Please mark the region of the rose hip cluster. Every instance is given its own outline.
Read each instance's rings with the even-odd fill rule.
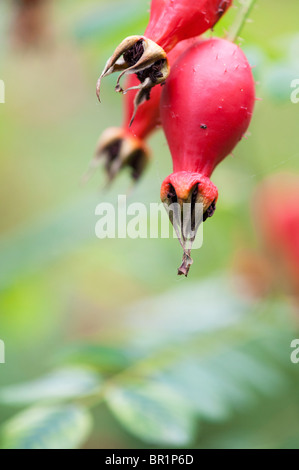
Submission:
[[[125,165],[131,167],[133,178],[137,180],[141,175],[149,160],[149,152],[144,140],[162,124],[173,159],[173,173],[164,180],[161,190],[161,199],[168,211],[184,252],[182,265],[178,274],[187,276],[192,263],[191,254],[192,243],[199,224],[195,222],[194,209],[198,204],[204,209],[200,222],[207,220],[214,214],[219,192],[210,179],[215,168],[234,148],[244,135],[250,123],[255,103],[255,87],[250,65],[241,49],[232,42],[218,38],[206,39],[198,37],[215,25],[231,4],[233,0],[152,0],[150,20],[144,36],[131,36],[122,42],[108,61],[97,85],[97,94],[99,98],[102,78],[115,72],[121,72],[115,90],[124,94],[125,119],[121,128],[111,128],[104,132],[98,144],[95,158],[92,163],[91,171],[105,158],[108,180],[112,180]],[[190,218],[192,237],[186,235],[184,228],[184,208],[188,204],[191,208]],[[125,90],[120,85],[120,78],[128,74]],[[179,208],[179,217],[175,217],[171,209],[174,205]]]

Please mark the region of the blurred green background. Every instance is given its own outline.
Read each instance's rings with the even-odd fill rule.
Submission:
[[[259,244],[251,216],[251,202],[255,187],[271,173],[299,170],[298,107],[290,102],[290,82],[299,76],[298,0],[288,0],[287,8],[278,0],[259,0],[242,34],[242,46],[255,70],[258,101],[249,135],[216,171],[213,180],[218,187],[220,196],[216,215],[204,226],[204,247],[194,254],[194,263],[188,280],[177,278],[176,273],[181,257],[180,245],[174,240],[98,240],[94,235],[96,205],[103,201],[116,202],[118,194],[126,194],[130,176],[124,172],[109,191],[103,192],[104,175],[100,171],[87,186],[80,185],[80,179],[92,157],[97,139],[106,127],[121,124],[121,97],[113,92],[115,77],[110,77],[103,83],[102,106],[95,97],[95,84],[105,62],[121,39],[128,35],[142,33],[147,25],[149,1],[59,0],[50,5],[47,38],[42,46],[31,48],[16,46],[13,36],[15,2],[4,1],[0,6],[0,77],[6,84],[6,103],[0,105],[0,154],[1,158],[0,213],[0,338],[5,342],[6,364],[0,364],[0,414],[2,447],[31,448],[136,448],[161,447],[212,448],[299,447],[298,365],[290,364],[290,341],[298,336],[298,325],[290,300],[278,289],[257,294],[239,278],[240,253],[258,249]],[[171,160],[164,134],[160,131],[149,140],[154,155],[151,166],[130,197],[130,201],[159,202],[160,183],[171,171]],[[233,9],[217,28],[216,34],[223,35],[236,15]]]

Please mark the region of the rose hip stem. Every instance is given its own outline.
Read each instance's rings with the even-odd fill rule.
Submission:
[[[164,83],[169,74],[170,67],[167,54],[181,41],[198,36],[210,29],[216,24],[231,4],[233,0],[152,0],[149,23],[144,36],[131,36],[125,39],[116,49],[113,55],[107,62],[97,84],[97,95],[100,100],[100,93],[101,79],[115,72],[121,72],[116,87],[116,92],[124,92],[119,83],[122,75],[136,73],[140,82],[137,88],[139,92],[136,96],[136,107],[148,98],[151,88],[159,84]]]
[[[132,115],[135,117],[136,110],[135,105],[135,99],[137,92],[124,94],[123,98],[124,110],[124,118],[122,126],[109,128],[104,131],[97,144],[95,156],[91,163],[88,171],[84,178],[84,181],[88,180],[104,159],[105,161],[105,169],[108,177],[108,181],[112,182],[121,169],[127,166],[132,169],[132,177],[135,181],[140,178],[150,159],[150,152],[145,141],[152,133],[161,127],[160,108],[160,103],[162,87],[155,87],[152,91],[150,100],[145,101],[139,108],[136,118],[132,124]],[[185,41],[182,41],[170,52],[169,57],[170,64],[173,64],[179,56],[198,40],[196,37]],[[127,83],[128,87],[133,88],[139,84],[139,81],[135,74],[127,77]]]
[[[216,38],[203,41],[190,47],[175,63],[162,93],[161,102],[161,118],[172,156],[174,173],[166,178],[161,187],[161,199],[167,209],[174,204],[178,204],[181,212],[177,220],[170,212],[170,219],[174,225],[184,251],[183,263],[178,273],[187,276],[192,262],[190,255],[194,236],[188,236],[183,226],[183,212],[184,204],[191,204],[192,231],[196,232],[199,226],[194,224],[194,211],[197,203],[203,206],[202,222],[214,214],[218,197],[218,189],[209,179],[215,168],[234,148],[244,135],[250,123],[255,103],[255,87],[250,65],[241,49],[236,45],[223,39]]]

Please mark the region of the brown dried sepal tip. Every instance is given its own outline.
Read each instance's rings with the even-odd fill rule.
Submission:
[[[172,174],[163,182],[161,190],[161,199],[164,205],[183,251],[183,258],[182,263],[178,271],[178,275],[188,277],[189,272],[193,262],[191,254],[199,227],[204,222],[215,213],[218,194],[217,188],[213,185],[209,179],[198,174],[194,174],[186,172]]]
[[[195,237],[199,227],[200,223],[205,221],[213,216],[216,210],[216,202],[214,202],[208,207],[204,206],[204,211],[202,220],[196,225],[194,220],[191,221],[191,229],[195,235],[194,237],[185,238],[183,234],[182,236],[183,242],[182,246],[184,251],[182,262],[182,264],[178,270],[178,275],[188,277],[190,269],[193,264],[193,259],[191,258],[192,246],[195,240]],[[198,193],[197,191],[193,192],[193,197],[197,198]],[[194,204],[197,201],[193,201]]]
[[[121,128],[109,128],[103,133],[98,142],[96,149],[95,155],[83,180],[84,182],[88,181],[99,166],[104,162],[105,168],[108,178],[108,183],[110,184],[124,167],[130,167],[132,179],[135,181],[139,180],[145,169],[150,159],[150,154],[146,145],[137,138],[127,133]]]
[[[184,252],[182,263],[182,264],[178,270],[178,275],[188,277],[190,269],[193,263],[193,260],[190,255]]]
[[[118,78],[115,90],[124,94],[132,90],[139,90],[135,99],[135,110],[131,121],[133,122],[138,106],[145,101],[150,99],[150,92],[153,87],[159,84],[163,84],[169,75],[170,69],[168,60],[165,51],[153,41],[143,36],[130,36],[123,41],[116,49],[112,57],[108,60],[104,69],[97,83],[96,93],[100,102],[100,96],[101,82],[103,78],[117,72],[121,72]],[[140,81],[140,85],[124,90],[120,85],[121,78],[127,74],[132,74],[136,73]]]

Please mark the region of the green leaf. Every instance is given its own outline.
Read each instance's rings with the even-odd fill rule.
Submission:
[[[288,383],[286,376],[277,364],[275,359],[269,360],[265,351],[261,348],[262,344],[253,343],[247,353],[244,343],[231,347],[223,341],[223,337],[219,336],[219,345],[223,349],[222,354],[214,354],[213,349],[209,350],[208,344],[205,353],[182,360],[163,370],[156,377],[164,384],[176,390],[196,411],[199,417],[209,421],[221,421],[230,417],[233,413],[245,410],[257,404],[264,398],[268,399],[274,395],[279,395],[286,387]],[[249,330],[248,343],[252,342]],[[277,345],[279,339],[277,335],[276,340]]]
[[[89,414],[85,409],[75,406],[62,406],[60,407],[37,407],[29,409],[18,415],[5,424],[2,429],[1,438],[1,448],[6,449],[72,449],[80,447],[86,439],[91,429],[91,419]]]
[[[178,446],[186,446],[192,441],[195,431],[195,420],[191,410],[181,398],[170,389],[160,384],[150,383],[143,383],[138,385],[118,386],[110,387],[107,391],[106,396],[106,400],[111,411],[125,428],[138,438],[152,444]]]
[[[290,362],[288,356],[278,357],[289,343],[290,331],[285,320],[288,315],[288,308],[278,302],[274,305],[260,303],[257,312],[256,305],[241,300],[232,294],[224,278],[206,280],[200,284],[192,283],[182,289],[177,289],[156,298],[147,303],[139,303],[133,310],[132,324],[140,326],[140,333],[136,334],[132,341],[148,352],[148,359],[140,366],[140,371],[147,374],[150,380],[155,380],[180,394],[183,401],[193,408],[195,414],[201,419],[212,421],[221,421],[227,419],[235,413],[253,407],[263,400],[282,393],[290,384],[286,371]]]
[[[41,378],[34,381],[14,386],[7,387],[0,389],[0,402],[11,405],[16,405],[33,404],[36,402],[54,402],[84,397],[96,393],[102,385],[98,375],[93,371],[81,368],[67,368],[55,371]]]

